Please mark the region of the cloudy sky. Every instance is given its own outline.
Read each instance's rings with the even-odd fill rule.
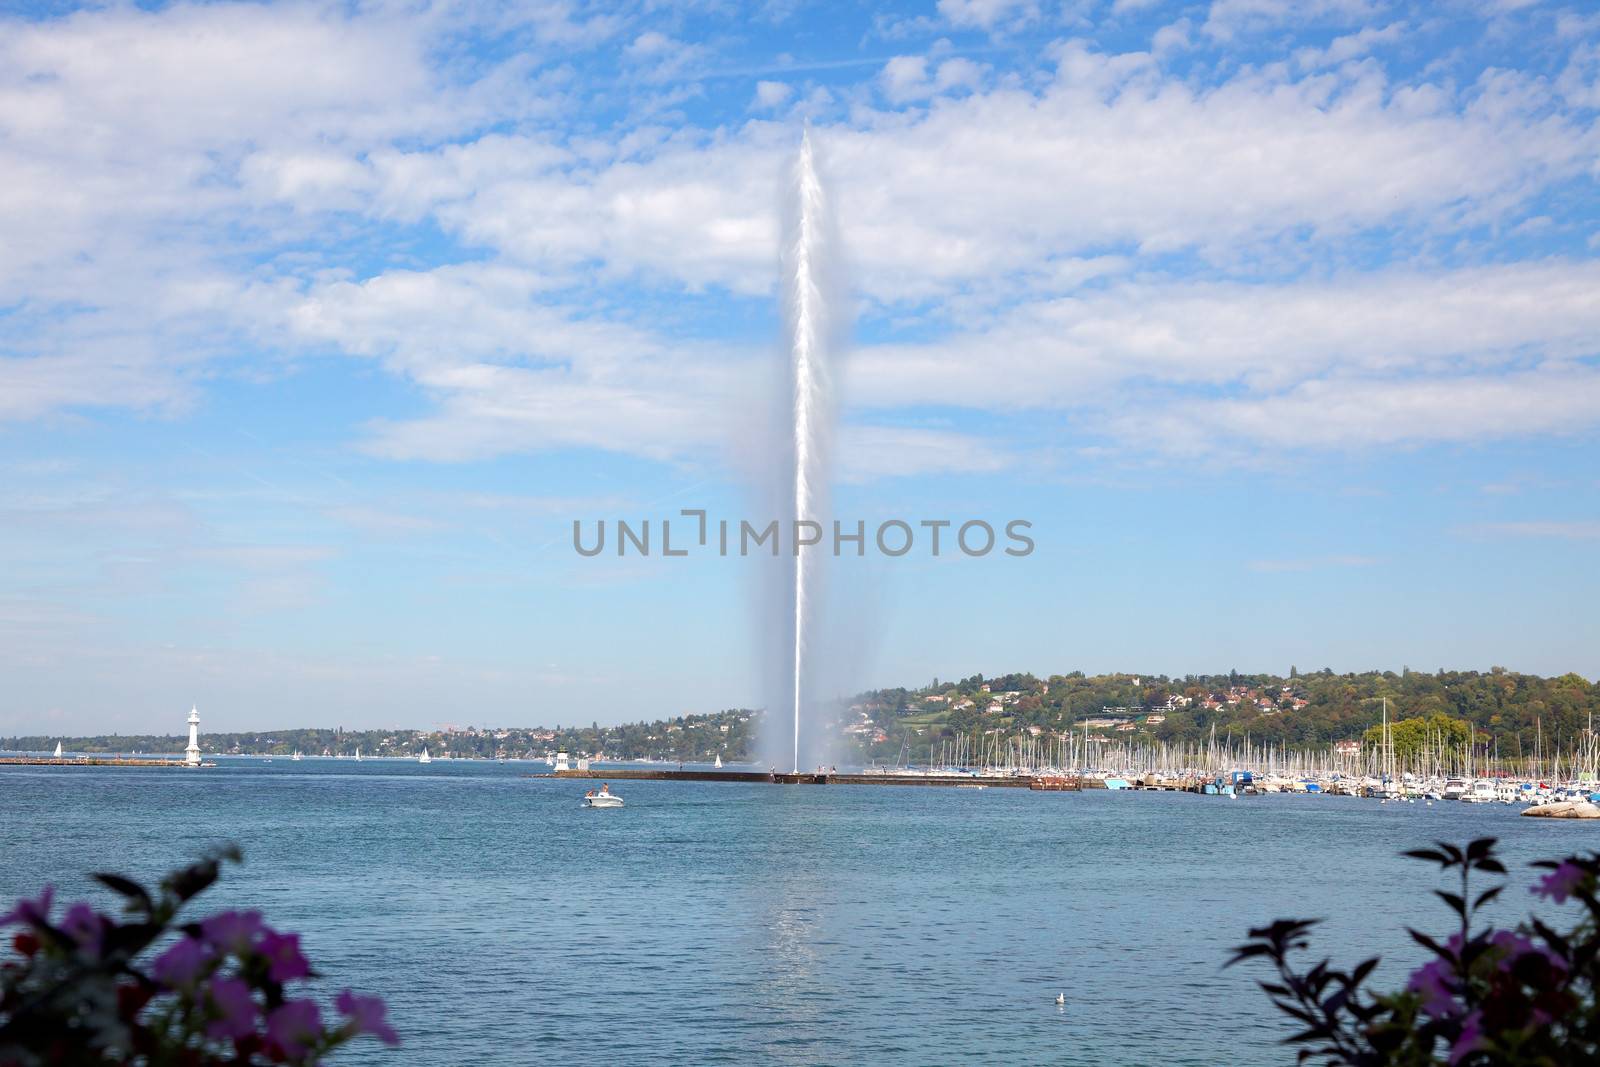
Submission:
[[[839,372],[838,511],[860,517],[1031,519],[1039,548],[1030,558],[868,560],[833,601],[837,684],[909,684],[983,671],[1482,668],[1600,674],[1600,195],[1600,17],[1587,4],[1512,0],[1133,0],[852,3],[370,2],[336,4],[2,5],[0,51],[0,732],[175,731],[194,701],[212,728],[617,721],[757,702],[752,576],[737,560],[581,559],[569,543],[572,519],[745,513],[779,352],[776,296],[781,177],[808,122],[840,219],[855,328]]]

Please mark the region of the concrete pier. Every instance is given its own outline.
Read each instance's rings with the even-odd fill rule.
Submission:
[[[548,777],[568,779],[623,781],[684,781],[762,783],[769,784],[985,787],[1060,790],[1081,788],[1075,779],[1049,779],[1051,785],[1035,785],[1046,780],[1028,776],[974,778],[970,776],[840,773],[804,773],[714,770],[664,770],[633,768],[591,768],[587,770],[558,770],[546,775],[528,775],[524,777]]]
[[[94,766],[144,767],[181,767],[192,766],[215,767],[215,762],[189,764],[183,759],[108,756],[60,757],[9,756],[0,758],[0,765],[79,767]]]

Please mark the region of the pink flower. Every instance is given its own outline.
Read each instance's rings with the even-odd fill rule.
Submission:
[[[201,923],[202,935],[206,941],[225,952],[244,953],[252,947],[255,939],[264,929],[260,913],[256,911],[227,911],[209,917]]]
[[[1581,866],[1570,861],[1565,861],[1543,878],[1531,891],[1537,895],[1553,900],[1557,904],[1563,904],[1582,883],[1586,877],[1586,872]]]
[[[369,1033],[379,1038],[387,1045],[398,1046],[400,1041],[396,1033],[386,1020],[386,1005],[380,997],[358,995],[347,989],[340,994],[336,1001],[337,1009],[349,1018],[349,1022],[355,1033]]]
[[[321,1039],[322,1031],[319,1008],[315,1002],[307,999],[288,1000],[268,1015],[266,1030],[266,1040],[286,1057],[293,1059],[304,1056]]]
[[[269,962],[269,978],[278,983],[309,977],[311,972],[309,963],[299,949],[299,934],[281,934],[267,929],[262,936],[257,947],[258,951]]]
[[[1447,1061],[1450,1067],[1454,1067],[1469,1055],[1480,1048],[1483,1042],[1483,1034],[1481,1026],[1481,1012],[1474,1011],[1463,1021],[1459,1035],[1453,1044]]]
[[[47,923],[53,900],[54,891],[53,886],[46,885],[37,900],[19,899],[13,910],[0,918],[0,927],[17,923],[36,926]]]
[[[77,944],[81,951],[91,956],[99,956],[105,930],[108,923],[106,919],[98,914],[87,903],[79,902],[70,907],[60,924],[62,931]]]
[[[192,937],[183,937],[153,962],[151,973],[155,980],[169,988],[186,990],[190,988],[211,960],[211,950],[197,939]]]
[[[1438,958],[1430,961],[1412,974],[1407,989],[1421,996],[1423,1013],[1435,1018],[1445,1018],[1454,1014],[1456,1010],[1453,979],[1455,970],[1449,960]]]
[[[235,978],[218,978],[209,985],[209,997],[215,1016],[206,1029],[207,1036],[217,1039],[237,1040],[252,1035],[255,1030],[256,1005],[251,995],[250,987],[242,980]]]

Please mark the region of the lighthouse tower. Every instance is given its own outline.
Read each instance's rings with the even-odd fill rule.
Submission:
[[[187,721],[189,726],[189,739],[185,754],[185,764],[191,767],[200,767],[201,759],[198,742],[198,731],[199,719],[197,707],[193,707]]]

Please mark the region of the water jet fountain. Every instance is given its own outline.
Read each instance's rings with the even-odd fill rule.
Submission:
[[[793,770],[801,771],[801,733],[816,588],[820,575],[810,547],[798,543],[802,523],[822,523],[827,476],[827,441],[832,416],[828,365],[830,333],[828,274],[831,231],[824,188],[818,176],[809,131],[803,135],[794,167],[790,209],[783,248],[785,318],[792,394],[792,530],[795,541],[792,589],[793,635],[791,664],[793,732]]]

